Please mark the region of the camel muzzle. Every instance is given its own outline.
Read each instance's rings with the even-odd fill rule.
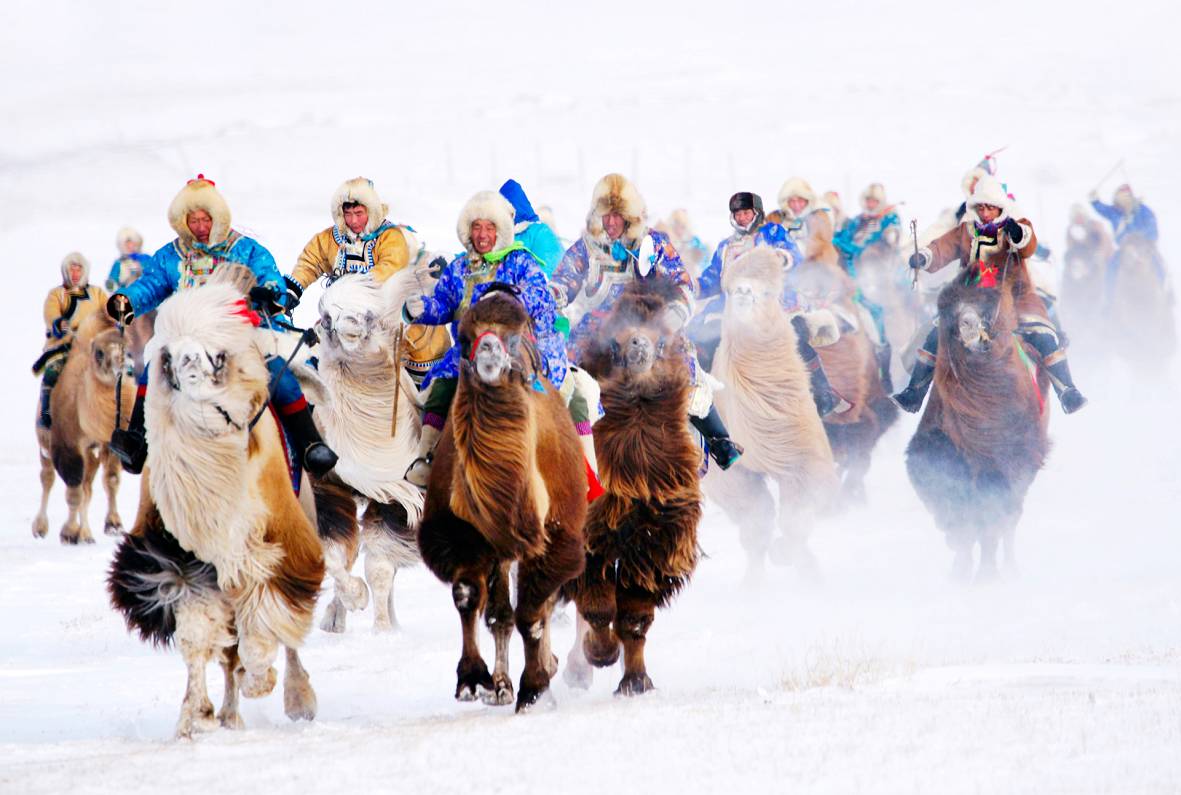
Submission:
[[[647,372],[652,368],[655,358],[655,346],[649,338],[640,334],[636,334],[629,341],[624,352],[624,356],[628,371],[634,374],[642,374]]]
[[[512,358],[499,337],[490,333],[486,333],[479,338],[472,356],[479,377],[485,384],[494,384],[499,382],[502,376],[510,370],[512,363]]]

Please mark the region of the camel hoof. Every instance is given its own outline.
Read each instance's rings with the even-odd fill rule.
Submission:
[[[593,681],[593,668],[588,665],[580,664],[575,664],[568,661],[565,669],[563,672],[563,679],[570,689],[588,690]]]
[[[349,577],[347,583],[344,587],[337,586],[336,596],[347,610],[362,610],[367,606],[369,599],[369,590],[364,580],[358,577]]]
[[[78,527],[72,527],[67,526],[62,528],[59,534],[59,540],[64,545],[76,545],[80,543],[81,539]]]
[[[471,702],[479,699],[481,690],[494,691],[495,685],[484,661],[478,658],[470,662],[461,659],[457,673],[457,683],[455,698],[462,702]]]
[[[176,732],[176,738],[189,738],[195,733],[201,733],[216,730],[219,724],[214,718],[212,704],[207,702],[198,709],[194,710],[182,708],[182,713],[177,725]]]
[[[655,689],[653,683],[646,673],[635,673],[624,675],[615,691],[615,695],[628,697],[640,695]]]
[[[269,695],[273,690],[277,682],[277,673],[275,668],[271,665],[263,676],[247,670],[241,680],[240,691],[245,698],[260,698]]]
[[[124,534],[124,529],[120,521],[107,521],[104,525],[104,534],[108,536],[120,536]]]
[[[284,711],[288,718],[293,721],[305,720],[310,721],[314,720],[318,707],[316,695],[309,684],[305,682],[296,686],[284,686]]]
[[[331,633],[343,633],[346,629],[346,623],[347,611],[335,600],[326,608],[324,616],[320,624],[320,630]]]
[[[539,689],[522,687],[515,708],[515,713],[519,714],[544,709],[552,709],[556,707],[556,700],[547,685]]]
[[[610,635],[610,642],[603,643],[596,640],[596,633],[592,632],[586,635],[583,641],[583,650],[586,658],[594,667],[608,667],[614,665],[619,659],[621,645],[612,631]]]
[[[243,730],[245,726],[244,722],[239,713],[235,711],[232,713],[219,713],[218,718],[218,722],[222,728],[232,730]]]
[[[480,697],[483,702],[490,705],[501,706],[512,704],[515,698],[513,684],[507,676],[501,675],[494,675],[492,679],[493,683],[493,689],[480,688]]]
[[[38,517],[33,521],[32,528],[32,533],[35,538],[45,538],[48,533],[48,522],[46,518],[42,517]]]

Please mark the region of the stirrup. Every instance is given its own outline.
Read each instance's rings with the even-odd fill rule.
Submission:
[[[305,449],[303,457],[304,469],[313,477],[321,478],[333,469],[338,460],[338,456],[324,442],[314,442]]]
[[[112,434],[108,447],[111,451],[120,461],[126,473],[140,475],[146,462],[147,447],[145,435],[133,431],[122,429],[116,429]]]
[[[412,461],[404,474],[404,479],[421,490],[426,490],[428,485],[434,458],[433,452],[430,452],[423,456],[418,457]],[[418,479],[410,477],[417,467],[421,469],[420,465],[425,468],[425,474],[420,483]]]

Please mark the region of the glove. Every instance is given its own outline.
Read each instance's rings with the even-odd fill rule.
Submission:
[[[65,327],[67,320],[63,317],[58,317],[51,322],[52,337],[59,339],[65,335]]]
[[[254,305],[269,315],[276,315],[283,314],[286,310],[282,303],[281,297],[276,288],[265,285],[257,285],[249,290],[249,298]]]
[[[425,305],[423,296],[419,295],[412,295],[406,299],[402,312],[403,318],[406,322],[414,322],[424,311]]]
[[[1018,222],[1014,218],[1009,218],[1003,223],[1003,228],[1012,243],[1016,244],[1020,244],[1023,238],[1024,234],[1023,230]]]
[[[674,334],[678,332],[686,325],[687,319],[687,313],[685,307],[680,304],[673,304],[666,309],[661,319],[661,325],[666,334]]]
[[[631,256],[630,252],[627,249],[619,240],[613,242],[610,253],[613,259],[619,262],[624,263],[628,261]]]
[[[916,270],[925,269],[927,262],[927,257],[922,251],[914,253],[910,256],[908,261],[909,267]]]
[[[284,279],[286,287],[286,295],[287,297],[286,306],[289,311],[294,311],[300,302],[303,292],[303,287],[298,282],[285,275]]]
[[[117,293],[110,296],[106,306],[106,310],[109,316],[117,322],[125,325],[129,325],[135,317],[130,300],[126,295]]]
[[[440,255],[431,260],[428,264],[428,272],[431,278],[438,279],[443,269],[447,266],[448,262],[445,256]]]

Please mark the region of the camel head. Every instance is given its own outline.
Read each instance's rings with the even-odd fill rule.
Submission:
[[[402,305],[393,294],[404,279],[397,276],[380,285],[368,274],[349,274],[336,279],[323,291],[318,306],[320,317],[318,322],[323,358],[352,360],[374,358],[387,359],[391,355],[400,319],[399,314]]]
[[[665,325],[666,314],[671,303],[682,300],[679,288],[669,280],[654,278],[634,282],[627,287],[599,331],[598,337],[587,346],[582,358],[583,367],[597,379],[618,375],[631,382],[655,381],[665,369],[661,363],[681,360],[680,355],[668,353],[674,349],[679,350],[680,334],[670,334]]]
[[[999,348],[1007,349],[1014,326],[1013,303],[1012,298],[1000,289],[965,286],[957,280],[946,287],[939,297],[939,321],[953,345],[971,354],[987,354],[999,352]]]
[[[512,371],[536,373],[540,368],[533,344],[530,318],[515,289],[509,285],[494,283],[465,313],[460,323],[458,333],[460,350],[464,359],[462,368],[465,373],[473,372],[484,385],[495,387],[509,383]]]
[[[755,323],[761,316],[781,312],[780,302],[783,286],[783,271],[785,260],[777,250],[765,247],[757,247],[744,254],[729,264],[723,274],[723,288],[726,293],[726,316],[743,323]]]
[[[228,284],[213,283],[179,292],[160,305],[155,332],[145,352],[150,368],[148,402],[165,399],[174,420],[205,436],[216,436],[245,429],[268,395],[269,375],[255,340],[257,319],[248,309],[240,291]]]
[[[119,373],[124,370],[125,364],[126,347],[122,336],[114,329],[108,329],[95,336],[90,343],[91,370],[95,378],[101,383],[107,386],[114,386]]]

